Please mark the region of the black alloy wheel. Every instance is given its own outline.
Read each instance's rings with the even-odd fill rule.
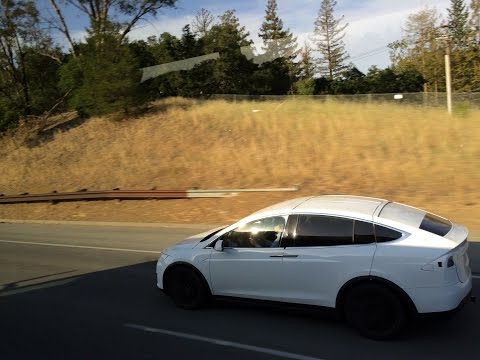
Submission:
[[[388,288],[380,284],[373,283],[371,284],[363,284],[356,286],[348,291],[344,304],[344,310],[345,316],[350,325],[354,328],[361,334],[366,337],[377,340],[382,340],[391,339],[398,335],[405,326],[407,319],[407,310],[401,298]]]
[[[171,297],[176,306],[186,309],[196,309],[204,305],[208,297],[208,292],[200,276],[190,269],[185,267],[179,267],[171,270],[167,278],[167,288],[169,296]]]

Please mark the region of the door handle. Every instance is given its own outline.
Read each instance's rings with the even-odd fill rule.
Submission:
[[[283,255],[270,255],[271,258],[282,258],[285,256]]]
[[[296,258],[299,256],[297,255],[290,255],[286,254],[288,255],[283,255],[284,258]]]

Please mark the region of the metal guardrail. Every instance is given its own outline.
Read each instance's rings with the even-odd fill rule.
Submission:
[[[236,196],[238,192],[261,192],[284,191],[295,191],[299,188],[293,187],[294,188],[260,189],[214,189],[210,190],[206,189],[170,190],[122,190],[118,189],[99,191],[90,191],[86,189],[82,189],[75,192],[68,192],[60,193],[56,192],[41,194],[33,194],[25,193],[18,195],[12,195],[6,196],[0,193],[0,204],[44,202],[82,201],[95,200],[110,200],[112,199],[125,200],[165,199],[214,198],[229,197]]]
[[[76,201],[95,200],[109,200],[113,199],[126,200],[163,199],[186,199],[196,197],[203,197],[207,198],[214,197],[223,197],[234,196],[237,194],[224,192],[195,194],[197,196],[192,196],[191,190],[118,190],[96,191],[81,190],[76,192],[71,192],[59,193],[55,192],[43,194],[31,194],[25,193],[20,195],[4,196],[0,196],[0,204],[15,203],[50,202]]]

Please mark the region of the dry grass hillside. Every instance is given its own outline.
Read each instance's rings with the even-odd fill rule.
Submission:
[[[156,103],[148,115],[122,122],[101,118],[94,118],[66,132],[56,133],[53,138],[33,148],[25,146],[22,133],[0,140],[0,193],[10,194],[76,190],[81,188],[108,189],[119,187],[123,189],[231,188],[300,186],[299,193],[247,194],[228,199],[141,201],[6,205],[0,205],[0,218],[145,221],[216,223],[230,221],[278,200],[309,194],[332,194],[343,193],[381,197],[404,202],[427,209],[480,229],[480,111],[472,111],[462,116],[448,116],[443,110],[387,104],[351,104],[295,99],[282,102],[247,102],[231,103],[217,100],[202,102],[180,99],[170,99]]]

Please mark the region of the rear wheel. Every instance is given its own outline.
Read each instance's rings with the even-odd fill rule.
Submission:
[[[379,284],[361,284],[349,290],[346,296],[344,304],[344,310],[345,316],[350,325],[356,329],[362,335],[372,339],[381,340],[393,338],[404,328],[407,318],[407,311],[401,299],[392,291],[388,288]]]
[[[178,267],[171,270],[167,275],[167,286],[168,294],[177,306],[186,309],[195,309],[201,307],[206,301],[209,294],[203,281],[199,275],[192,270],[186,267]]]

